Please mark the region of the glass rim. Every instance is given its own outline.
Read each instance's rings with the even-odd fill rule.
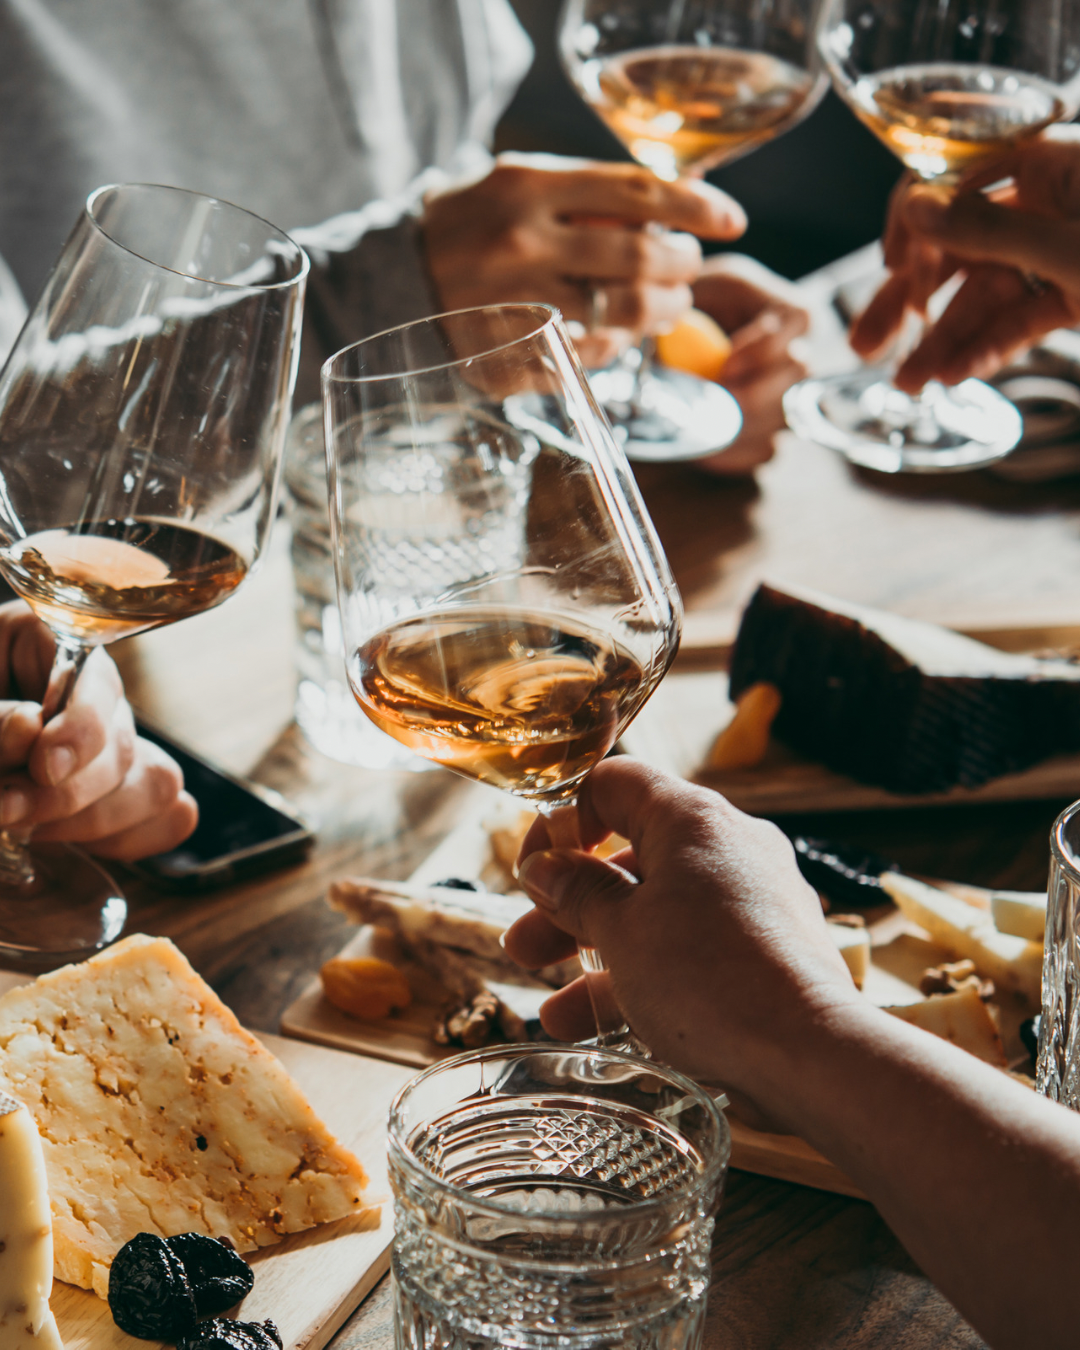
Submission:
[[[1050,833],[1051,851],[1054,860],[1070,873],[1073,879],[1080,885],[1080,857],[1072,849],[1065,837],[1065,830],[1075,817],[1080,814],[1080,800],[1072,803],[1059,814],[1054,823]]]
[[[486,358],[535,338],[548,327],[561,323],[563,315],[557,307],[541,302],[508,302],[470,307],[437,313],[388,328],[355,341],[338,350],[323,363],[320,373],[324,386],[334,383],[358,385],[373,384],[431,374]],[[335,364],[359,348],[406,330],[434,324],[442,320],[475,314],[505,312],[520,311],[546,315],[533,329],[505,342],[499,342],[486,349],[473,354],[420,367],[383,374],[365,375],[347,375],[333,370]]]
[[[164,272],[207,285],[239,291],[267,291],[294,287],[307,276],[310,270],[310,261],[305,250],[282,229],[258,214],[221,197],[167,184],[143,182],[122,182],[101,185],[89,194],[84,205],[84,214],[94,229],[116,247],[145,263]],[[297,251],[297,269],[292,277],[265,283],[253,282],[241,283],[219,280],[165,265],[143,254],[116,238],[94,215],[95,206],[103,194],[133,189],[148,190],[164,193],[174,193],[182,197],[203,200],[228,208],[265,226],[270,233]]]
[[[621,1224],[663,1210],[675,1199],[684,1200],[716,1186],[729,1163],[732,1144],[730,1127],[721,1108],[706,1089],[678,1071],[661,1064],[654,1064],[628,1052],[595,1046],[548,1042],[531,1044],[502,1044],[469,1051],[437,1061],[401,1087],[392,1101],[388,1119],[388,1147],[409,1171],[452,1203],[466,1205],[489,1218],[521,1218],[521,1208],[467,1192],[442,1179],[411,1150],[404,1133],[401,1112],[407,1096],[421,1084],[463,1064],[544,1054],[568,1054],[608,1057],[617,1062],[630,1063],[667,1080],[687,1097],[695,1098],[715,1122],[717,1149],[690,1182],[671,1192],[648,1199],[635,1200],[607,1211],[589,1211],[589,1224]],[[567,1223],[567,1214],[529,1211],[529,1223],[540,1232],[560,1230]]]

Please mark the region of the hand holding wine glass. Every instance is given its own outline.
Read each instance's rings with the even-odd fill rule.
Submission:
[[[102,188],[92,194],[0,376],[0,571],[56,639],[56,658],[42,701],[42,719],[48,723],[66,707],[88,656],[99,645],[192,615],[225,599],[259,560],[272,521],[296,362],[307,259],[277,228],[225,202],[176,189],[136,184]],[[26,829],[0,828],[0,958],[25,968],[42,969],[86,954],[118,937],[127,914],[123,898],[109,875],[80,853],[56,844],[28,845]]]
[[[969,377],[987,378],[1047,332],[1080,323],[1080,127],[1059,125],[981,172],[1012,179],[1010,189],[988,196],[976,190],[962,190],[950,200],[917,184],[907,185],[891,207],[888,258],[899,285],[881,291],[851,330],[854,349],[864,353],[879,348],[899,328],[907,298],[902,288],[911,252],[930,248],[938,263],[934,279],[939,285],[959,270],[964,274],[960,288],[897,372],[897,385],[913,393],[931,379],[951,385]]]
[[[506,305],[439,316],[361,341],[330,359],[323,371],[332,525],[348,677],[360,706],[380,729],[428,759],[533,803],[560,829],[573,828],[574,816],[558,809],[573,802],[579,784],[608,751],[662,678],[677,650],[682,604],[626,464],[593,397],[559,316],[545,305]],[[601,1034],[620,1036],[622,1016],[605,1004],[607,984],[593,979],[591,987]],[[582,959],[595,973],[597,962],[586,950]]]

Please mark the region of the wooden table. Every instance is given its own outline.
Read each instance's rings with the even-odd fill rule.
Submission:
[[[172,936],[248,1026],[269,1031],[321,962],[345,944],[350,928],[321,901],[329,880],[350,871],[405,877],[452,827],[471,789],[445,772],[370,772],[336,765],[308,749],[292,723],[292,588],[284,537],[278,539],[262,573],[224,608],[115,648],[133,702],[147,719],[222,765],[280,790],[316,822],[319,842],[305,865],[193,900],[170,899],[130,880],[134,928]],[[989,628],[1036,616],[1049,627],[1080,621],[1080,485],[1019,489],[983,476],[893,481],[849,469],[830,453],[785,437],[778,457],[753,484],[706,480],[692,471],[649,471],[640,479],[688,603],[691,644],[704,649],[731,630],[740,604],[761,575],[793,580],[912,614]],[[869,1204],[746,1175],[732,1174],[719,1225],[706,1342],[710,1350],[814,1350],[819,1347],[957,1350],[982,1343],[914,1266]],[[1032,888],[1045,884],[1048,830],[1061,802],[863,815],[800,824],[884,851],[911,870],[987,884]],[[335,1350],[387,1349],[392,1333],[385,1281],[334,1340]]]

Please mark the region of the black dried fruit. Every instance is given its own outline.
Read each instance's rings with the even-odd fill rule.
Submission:
[[[141,1232],[124,1245],[114,1259],[110,1271],[108,1301],[114,1320],[119,1328],[130,1335],[143,1339],[175,1341],[191,1332],[197,1323],[196,1304],[182,1261],[158,1235]]]
[[[434,883],[435,887],[477,892],[481,892],[487,889],[481,881],[450,877]]]
[[[166,1239],[167,1245],[181,1261],[194,1297],[197,1317],[212,1317],[234,1307],[250,1292],[254,1284],[254,1273],[230,1244],[227,1248],[221,1241],[198,1233],[186,1233]]]
[[[219,1318],[200,1324],[197,1330],[178,1343],[177,1350],[282,1350],[282,1339],[274,1323],[270,1320],[260,1323],[245,1323]]]

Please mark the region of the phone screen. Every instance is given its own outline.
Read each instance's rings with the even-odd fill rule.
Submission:
[[[186,889],[225,884],[237,876],[300,860],[314,838],[305,824],[270,803],[243,784],[151,728],[139,722],[138,734],[160,746],[176,760],[184,773],[185,786],[198,803],[200,815],[196,831],[176,849],[141,860],[133,867],[157,883]]]

